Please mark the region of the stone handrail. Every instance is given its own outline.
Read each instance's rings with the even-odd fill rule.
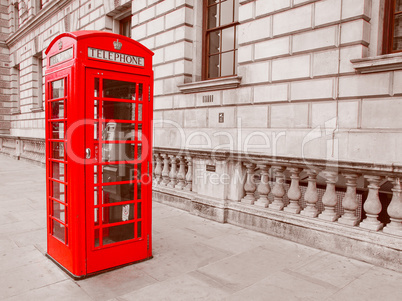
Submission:
[[[402,188],[401,184],[402,174],[402,165],[392,164],[380,164],[295,158],[291,157],[276,157],[253,154],[219,151],[213,152],[205,150],[184,150],[154,147],[154,185],[179,190],[192,191],[194,168],[194,158],[221,161],[230,161],[241,162],[246,175],[241,183],[244,196],[237,201],[248,205],[321,220],[331,223],[336,223],[377,232],[382,232],[402,237]],[[392,198],[387,208],[381,201],[379,195],[380,185],[388,182],[392,183]],[[358,179],[364,180],[367,197],[359,202],[357,197],[358,185]],[[324,180],[324,193],[319,197],[317,177]],[[306,177],[306,185],[302,185],[300,176],[302,171]],[[344,188],[338,189],[339,178],[344,182]],[[386,215],[385,222],[378,217]],[[362,218],[356,214],[358,209],[361,213]],[[341,201],[338,200],[342,190]],[[319,201],[321,209],[317,207]]]

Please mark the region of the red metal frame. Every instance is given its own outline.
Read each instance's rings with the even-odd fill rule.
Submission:
[[[63,33],[53,40],[46,51],[47,57],[46,88],[46,149],[48,246],[47,254],[75,278],[85,277],[90,274],[152,257],[151,231],[152,181],[152,128],[153,94],[152,52],[137,42],[123,36],[111,33],[92,31]],[[141,162],[142,175],[147,175],[149,181],[139,181],[137,175],[121,181],[102,183],[102,168],[106,166],[113,167],[116,163],[129,164],[137,169]],[[98,103],[98,114],[100,115],[104,101],[108,104],[131,103],[136,105],[135,120],[112,120],[94,116],[94,101]],[[100,94],[104,79],[135,83],[135,100],[107,98]],[[103,141],[102,124],[112,123],[133,124],[135,128],[134,141]],[[133,161],[115,162],[102,162],[102,146],[133,146]],[[107,204],[110,193],[106,191],[115,187],[111,185],[128,185],[130,193],[133,186],[134,191],[131,199]],[[114,226],[123,226],[131,231],[132,224],[133,238],[102,246],[102,238],[118,232]],[[121,54],[143,58],[144,65],[136,65],[106,60],[116,54]],[[110,220],[111,212],[118,207],[132,215],[130,219],[117,222]],[[59,80],[64,80],[64,96],[53,99],[52,83]],[[113,54],[100,59],[89,57],[88,47]],[[55,137],[53,131],[59,125],[64,123],[64,136]],[[64,201],[53,184],[64,185]],[[99,95],[94,95],[95,78],[99,78]],[[142,145],[142,161],[137,160],[139,143]],[[138,121],[138,106],[142,104],[142,121]],[[85,148],[91,149],[91,158],[85,159]],[[142,125],[142,141],[137,138],[139,125]],[[142,84],[143,100],[138,100],[140,83]],[[65,231],[53,232],[53,223]],[[97,140],[94,136],[94,123],[98,123]],[[141,224],[141,235],[137,236],[138,225]],[[94,181],[94,169],[96,165],[97,181]],[[96,191],[98,204],[93,204]],[[141,198],[137,197],[139,182]],[[54,206],[65,210],[53,211]],[[102,200],[101,188],[105,186]],[[63,169],[64,176],[59,175]],[[96,210],[98,217],[94,219]],[[95,246],[95,240],[100,242]]]

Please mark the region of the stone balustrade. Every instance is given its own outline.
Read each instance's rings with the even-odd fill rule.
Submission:
[[[194,179],[195,172],[193,168],[196,160],[204,162],[223,162],[227,165],[240,162],[242,178],[235,184],[229,185],[222,183],[216,183],[213,189],[218,191],[226,189],[241,190],[239,199],[229,198],[221,201],[231,201],[262,210],[280,212],[284,215],[296,215],[308,219],[314,219],[360,229],[390,234],[402,237],[402,201],[401,188],[402,168],[398,166],[392,166],[347,162],[329,162],[321,160],[311,160],[307,162],[301,159],[238,154],[220,152],[212,153],[205,151],[183,151],[155,148],[154,152],[155,164],[154,174],[155,178],[154,187],[167,187],[174,190],[192,192],[200,197],[204,194],[208,197],[208,191],[203,193],[200,189],[193,191],[193,185],[200,186],[200,178]],[[229,183],[234,175],[228,174]],[[392,187],[387,191],[380,187]],[[204,166],[198,162],[196,167]]]

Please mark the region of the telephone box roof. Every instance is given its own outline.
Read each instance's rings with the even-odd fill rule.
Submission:
[[[103,31],[88,31],[82,30],[84,31],[79,31],[63,33],[54,38],[47,48],[45,52],[47,54],[55,43],[59,40],[64,37],[69,37],[74,39],[78,41],[81,40],[89,38],[102,37],[116,38],[122,41],[125,41],[134,45],[142,49],[151,55],[155,54],[153,52],[138,42],[130,38],[114,33],[107,32]]]

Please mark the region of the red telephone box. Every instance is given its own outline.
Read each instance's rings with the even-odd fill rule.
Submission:
[[[46,51],[47,56],[46,85],[47,226],[47,254],[76,279],[104,270],[147,259],[152,257],[151,238],[152,133],[153,89],[152,52],[134,40],[112,33],[93,31],[82,31],[61,34],[52,41]]]

